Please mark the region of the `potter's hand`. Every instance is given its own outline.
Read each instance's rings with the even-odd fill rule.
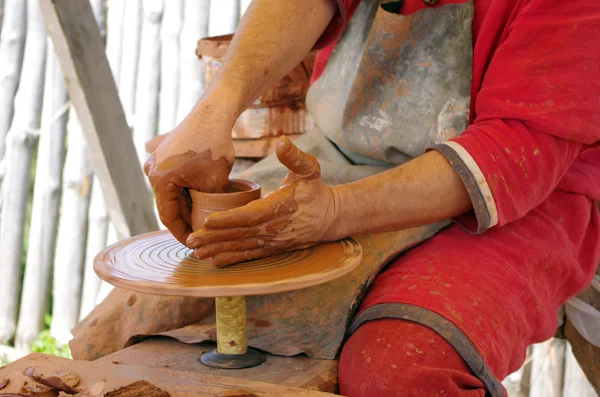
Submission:
[[[278,158],[289,170],[281,188],[265,197],[238,208],[212,214],[204,222],[205,228],[196,231],[190,235],[187,241],[188,246],[196,249],[195,254],[199,259],[212,258],[215,266],[222,267],[239,262],[256,259],[291,250],[308,247],[323,241],[331,241],[341,237],[335,235],[334,221],[336,217],[333,192],[331,188],[323,184],[320,173],[320,165],[315,158],[299,150],[286,136],[278,141],[276,153]]]
[[[191,207],[185,189],[190,188],[205,192],[222,192],[228,182],[228,178],[235,157],[231,135],[231,131],[235,118],[225,116],[216,108],[200,104],[187,118],[169,134],[147,161],[144,168],[155,193],[157,207],[161,221],[178,240],[184,244],[192,230],[190,221]]]

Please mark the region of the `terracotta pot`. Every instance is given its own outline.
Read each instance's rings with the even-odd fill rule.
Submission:
[[[261,197],[261,189],[259,184],[249,181],[232,179],[226,189],[225,193],[206,193],[193,190],[188,190],[192,201],[192,227],[194,231],[202,228],[205,218],[212,213],[226,210],[242,206]]]

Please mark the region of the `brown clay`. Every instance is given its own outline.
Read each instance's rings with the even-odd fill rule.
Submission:
[[[222,211],[242,206],[260,198],[261,196],[261,190],[259,185],[253,182],[241,180],[230,180],[223,193],[207,193],[194,190],[188,190],[192,201],[192,216],[191,221],[193,230],[201,229],[204,225],[204,221],[207,216],[215,212]]]
[[[58,396],[58,391],[36,382],[21,372],[13,372],[8,375],[9,383],[5,387],[0,390],[0,397],[16,396],[27,397],[54,397]]]
[[[74,396],[76,397],[103,397],[104,395],[104,389],[106,384],[106,380],[102,380],[91,385],[90,387],[86,388]]]
[[[257,395],[249,391],[240,389],[235,389],[237,390],[230,390],[222,392],[217,395],[217,397],[258,397]]]
[[[64,392],[70,394],[75,394],[79,392],[75,387],[79,384],[80,380],[78,376],[75,373],[67,371],[57,367],[30,367],[25,370],[24,374],[28,376],[37,382],[44,385]]]
[[[131,384],[106,393],[103,397],[170,397],[169,393],[157,387],[146,381],[137,381]]]

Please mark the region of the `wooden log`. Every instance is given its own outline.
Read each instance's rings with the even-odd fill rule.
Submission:
[[[95,175],[92,180],[90,201],[88,215],[88,225],[84,264],[84,272],[79,315],[80,320],[86,317],[89,312],[96,306],[96,300],[100,286],[100,280],[95,273],[93,269],[93,260],[96,254],[106,246],[108,223],[108,214],[101,187],[98,179]],[[106,0],[92,0],[91,5],[102,36],[106,38]],[[122,25],[123,17],[121,14],[120,20],[122,32]],[[109,57],[109,64],[113,67]]]
[[[594,390],[573,354],[571,346],[567,342],[566,350],[565,371],[565,375],[562,397],[597,397],[598,395]]]
[[[159,97],[161,53],[160,42],[160,33],[164,4],[164,0],[143,0],[143,22],[140,54],[139,59],[135,119],[133,133],[138,157],[142,167],[147,157],[145,150],[145,143],[156,136],[158,119],[158,101]]]
[[[0,278],[6,283],[0,290],[0,344],[12,338],[16,329],[17,306],[19,298],[21,265],[25,216],[29,190],[31,165],[34,151],[38,141],[38,131],[40,125],[46,60],[47,36],[36,0],[28,0],[27,38],[21,79],[15,101],[15,113],[13,122],[7,137],[6,174],[3,183],[3,192],[2,221],[0,229],[0,245],[2,249],[2,266],[0,266]]]
[[[42,129],[39,143],[27,257],[17,332],[15,343],[17,348],[27,351],[44,327],[44,318],[49,308],[50,289],[57,228],[61,189],[62,171],[65,154],[65,138],[68,113],[68,98],[63,76],[51,42],[48,38],[47,60],[42,118]]]
[[[159,133],[167,132],[174,128],[176,123],[180,80],[180,65],[177,61],[180,57],[180,44],[179,39],[182,27],[183,19],[183,0],[170,0],[165,3],[165,7],[161,30],[161,63],[160,86],[159,127]]]
[[[123,35],[125,12],[125,6],[126,2],[122,0],[108,0],[107,25],[111,27],[107,30],[106,52],[111,71],[115,82],[119,85],[122,57],[123,39]]]
[[[240,3],[240,18],[242,17],[248,8],[252,0],[241,0]]]
[[[211,36],[219,36],[234,33],[239,22],[240,16],[240,0],[221,0],[217,1],[212,1],[210,5],[209,34]]]
[[[24,51],[26,31],[27,2],[23,0],[5,0],[4,9],[4,20],[0,37],[0,159],[4,158],[5,148],[5,140],[13,119],[15,94],[19,83],[21,72]]]
[[[560,339],[552,339],[543,343],[534,345],[533,348],[533,353],[530,387],[530,397],[561,397],[562,393],[564,377],[565,341]]]
[[[126,23],[123,24],[123,38],[119,84],[119,93],[129,126],[132,126],[134,121],[136,92],[138,72],[142,18],[142,0],[127,0],[125,7],[125,19]]]
[[[82,284],[83,264],[85,256],[88,206],[89,206],[92,172],[87,153],[87,148],[79,120],[72,110],[68,125],[67,152],[63,174],[62,198],[61,202],[59,226],[54,264],[54,283],[51,334],[59,343],[66,344],[71,338],[70,330],[75,326],[79,318],[80,301]]]
[[[152,198],[145,183],[145,178],[137,160],[133,142],[117,92],[104,49],[103,41],[88,2],[77,0],[39,0],[51,36],[63,71],[66,77],[68,92],[82,125],[94,171],[100,181],[111,220],[115,226],[120,239],[158,229]]]
[[[184,5],[184,16],[183,25],[180,37],[180,88],[176,123],[178,123],[186,117],[199,100],[204,90],[202,62],[196,57],[195,52],[197,41],[201,38],[208,36],[208,30],[210,7],[210,0],[185,0]]]

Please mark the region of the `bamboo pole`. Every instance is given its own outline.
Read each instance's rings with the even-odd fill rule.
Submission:
[[[48,39],[47,61],[44,94],[44,103],[42,115],[42,129],[39,143],[27,257],[15,347],[26,351],[44,328],[44,317],[49,307],[50,289],[52,273],[52,263],[55,248],[63,164],[65,153],[65,140],[68,104],[68,98],[62,72],[54,51],[52,42]]]
[[[204,90],[203,77],[203,69],[202,64],[195,53],[198,40],[208,35],[208,28],[210,8],[210,0],[184,0],[184,14],[183,25],[180,37],[180,88],[176,124],[186,117],[199,100]]]
[[[143,0],[143,20],[139,61],[134,130],[134,140],[138,157],[142,166],[147,158],[145,144],[156,136],[158,119],[158,101],[159,97],[161,53],[160,42],[160,32],[164,6],[164,0]]]
[[[72,338],[70,330],[76,325],[79,315],[83,268],[83,263],[85,256],[87,221],[87,216],[90,197],[90,187],[92,179],[91,167],[89,163],[86,144],[77,115],[72,109],[67,128],[68,132],[67,153],[63,173],[62,195],[56,251],[54,262],[54,273],[53,282],[54,288],[53,315],[51,327],[51,335],[60,343],[65,344]]]
[[[25,215],[29,192],[31,166],[34,152],[38,139],[37,130],[40,126],[46,60],[47,35],[36,0],[28,0],[27,38],[21,79],[15,101],[15,113],[13,122],[7,137],[6,174],[3,183],[3,192],[2,221],[0,229],[0,247],[2,247],[2,264],[0,268],[0,278],[6,283],[0,290],[0,344],[13,337],[16,327],[17,305],[19,297]]]
[[[125,6],[125,20],[123,32],[123,38],[119,84],[119,93],[127,121],[130,127],[133,125],[135,110],[136,89],[138,72],[142,18],[142,0],[127,0]]]
[[[533,346],[533,353],[531,376],[530,397],[561,397],[562,393],[564,376],[565,348],[565,341],[557,338]]]
[[[568,342],[567,344],[566,351],[564,388],[563,388],[562,397],[597,397],[598,395],[588,380],[576,359]]]
[[[13,119],[15,94],[19,83],[24,53],[25,39],[26,34],[27,2],[23,0],[5,0],[4,7],[4,20],[0,37],[0,160],[4,157],[5,149],[6,145],[5,140]]]
[[[220,0],[218,1],[212,1],[210,5],[210,11],[209,34],[211,36],[216,36],[234,33],[238,24],[240,16],[240,0]]]
[[[164,15],[161,30],[161,63],[160,86],[159,127],[159,133],[164,133],[169,131],[175,126],[177,113],[180,79],[180,67],[179,62],[173,60],[180,59],[180,46],[179,37],[181,32],[183,20],[183,0],[170,0],[165,3]]]
[[[95,175],[92,180],[90,201],[88,215],[88,226],[87,239],[85,251],[83,284],[81,295],[81,301],[79,313],[79,320],[83,319],[96,305],[95,301],[98,295],[100,285],[100,281],[93,269],[93,260],[96,254],[106,246],[108,223],[108,213],[99,180]],[[122,34],[123,14],[115,15],[115,10],[107,15],[106,10],[107,0],[92,0],[91,5],[102,36],[107,41],[107,55],[114,78],[116,70],[120,68],[120,53],[121,47],[113,45],[115,41],[122,42],[122,35],[115,40],[114,34]],[[108,18],[117,18],[115,30],[111,29],[112,37],[106,37],[106,25],[113,21]],[[118,10],[123,10],[124,2],[119,0],[118,4],[110,3]],[[116,67],[114,57],[119,58],[119,63]],[[109,49],[109,43],[113,46]],[[109,57],[109,50],[112,52]]]

